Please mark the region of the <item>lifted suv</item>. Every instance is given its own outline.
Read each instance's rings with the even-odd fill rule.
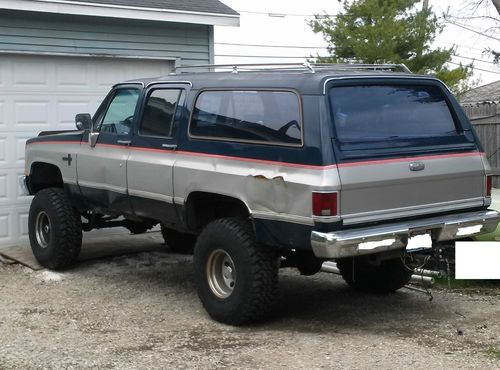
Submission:
[[[65,269],[76,261],[82,242],[82,232],[97,228],[123,226],[138,234],[160,223],[167,245],[176,252],[193,249],[197,292],[209,315],[222,322],[238,325],[257,320],[270,311],[277,287],[279,266],[294,266],[307,276],[319,271],[324,260],[335,259],[344,278],[353,288],[374,292],[391,292],[404,286],[412,276],[401,256],[419,250],[430,250],[441,243],[492,231],[497,227],[499,213],[489,210],[491,189],[490,168],[475,133],[460,106],[443,83],[431,77],[413,75],[402,66],[384,65],[305,66],[245,71],[235,66],[231,72],[181,73],[162,78],[125,82],[114,86],[92,119],[89,114],[76,115],[77,131],[43,133],[27,142],[25,187],[34,196],[29,217],[29,233],[33,252],[43,266],[53,269]]]

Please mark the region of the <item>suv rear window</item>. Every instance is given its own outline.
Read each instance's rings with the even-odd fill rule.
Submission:
[[[297,95],[290,91],[246,91],[202,91],[197,99],[190,126],[190,133],[191,137],[208,138],[235,141],[258,142],[281,145],[302,145],[302,129],[299,100]]]
[[[341,142],[358,141],[382,140],[404,138],[420,138],[445,136],[457,134],[456,126],[443,92],[438,86],[416,85],[359,85],[330,88],[329,96],[337,137]]]

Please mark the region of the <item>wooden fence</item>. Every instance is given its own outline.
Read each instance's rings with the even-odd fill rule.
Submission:
[[[500,102],[484,102],[486,103],[468,104],[464,104],[463,107],[467,115],[470,119],[488,157],[493,171],[493,187],[500,188]]]

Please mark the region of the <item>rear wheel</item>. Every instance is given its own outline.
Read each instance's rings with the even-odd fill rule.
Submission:
[[[50,188],[42,190],[35,195],[30,208],[29,217],[29,237],[32,250],[36,258],[41,265],[49,269],[58,270],[66,268],[72,265],[77,259],[80,252],[82,241],[82,228],[80,215],[75,208],[73,208],[63,190],[58,188]]]
[[[345,258],[337,260],[337,265],[344,280],[353,288],[362,291],[373,293],[387,293],[395,291],[406,285],[410,280],[413,272],[406,267],[400,258],[385,260],[376,262],[372,261],[367,257],[361,257]]]
[[[211,317],[218,321],[233,325],[241,325],[257,321],[263,318],[271,311],[276,294],[278,281],[279,261],[278,254],[271,249],[257,244],[250,226],[247,221],[236,219],[221,219],[212,222],[205,227],[198,239],[194,253],[195,280],[198,293],[203,305]]]
[[[175,253],[186,254],[192,254],[197,240],[197,236],[192,234],[184,233],[162,226],[161,229],[162,235],[165,243],[171,251]]]

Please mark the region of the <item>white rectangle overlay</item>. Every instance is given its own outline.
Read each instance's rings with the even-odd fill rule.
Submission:
[[[428,249],[432,248],[432,240],[430,234],[422,234],[420,235],[416,235],[408,239],[408,242],[406,248],[407,251],[417,250]]]
[[[456,242],[455,271],[455,278],[462,280],[500,280],[500,242],[486,242],[465,241],[461,242]]]

